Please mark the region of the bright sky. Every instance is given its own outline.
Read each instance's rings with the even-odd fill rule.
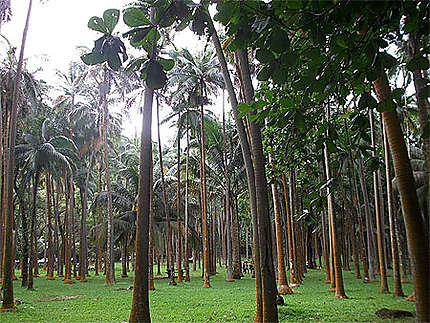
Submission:
[[[87,28],[87,22],[91,16],[102,16],[104,10],[111,8],[120,8],[131,0],[48,0],[41,4],[39,0],[34,0],[25,50],[25,57],[29,59],[28,68],[32,72],[42,65],[43,71],[38,75],[50,84],[55,86],[55,69],[66,71],[70,61],[79,60],[79,56],[76,47],[81,46],[93,47],[94,42],[100,34]],[[6,24],[2,26],[1,32],[13,45],[19,48],[21,41],[29,0],[12,0],[12,20]],[[131,112],[131,120],[124,120],[124,135],[134,138],[136,134],[140,135],[141,123],[141,116],[137,111]],[[178,47],[187,47],[193,52],[196,48],[201,47],[203,42],[194,37],[190,31],[186,30],[176,36]],[[175,131],[164,124],[161,129],[163,144],[167,138],[172,138]],[[153,140],[156,140],[156,125],[153,121]],[[161,112],[161,118],[169,112],[165,107]],[[118,30],[124,31],[121,17]],[[0,43],[0,50],[4,52],[5,48]],[[154,112],[153,120],[157,119]]]

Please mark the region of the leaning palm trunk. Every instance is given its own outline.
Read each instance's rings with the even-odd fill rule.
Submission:
[[[271,245],[271,235],[267,183],[265,169],[265,161],[262,142],[261,127],[253,121],[249,123],[249,132],[254,160],[254,166],[256,206],[259,232],[258,231],[260,255],[262,303],[263,305],[262,312],[263,316],[262,321],[267,322],[278,322],[278,317],[276,301],[277,292]],[[241,75],[241,79],[243,83],[243,88],[247,102],[251,101],[254,95],[248,59],[248,54],[247,50],[238,50],[237,54],[238,58]]]
[[[400,194],[403,214],[405,220],[408,242],[410,253],[414,281],[416,316],[417,321],[422,322],[426,322],[430,321],[430,308],[428,305],[430,302],[430,282],[429,269],[430,255],[428,235],[424,221],[422,217],[415,188],[415,183],[410,162],[408,155],[404,138],[396,111],[388,111],[382,113],[383,120],[386,127],[386,132],[390,150],[393,158],[394,169]],[[374,87],[379,101],[391,99],[391,91],[385,74],[373,82]]]
[[[1,310],[6,310],[15,309],[15,306],[13,290],[13,267],[14,259],[12,258],[13,224],[14,215],[13,196],[13,187],[15,171],[15,153],[16,133],[18,105],[18,94],[20,86],[25,46],[29,23],[32,5],[32,0],[29,0],[28,10],[22,39],[21,46],[13,92],[11,112],[11,124],[8,149],[9,149],[8,158],[6,167],[7,171],[6,184],[7,192],[5,226],[5,231],[4,252],[2,261],[4,262],[3,271],[0,275],[3,277],[3,298]]]
[[[145,89],[140,152],[140,159],[137,212],[136,227],[136,246],[135,275],[133,287],[133,296],[129,322],[133,323],[142,322],[150,322],[148,279],[148,257],[149,235],[149,226],[151,202],[150,203],[152,153],[151,130],[152,116],[153,90],[147,87]]]
[[[256,284],[256,315],[254,321],[259,322],[263,320],[262,305],[261,277],[260,266],[260,255],[258,247],[258,228],[256,202],[255,187],[255,179],[251,156],[251,152],[246,131],[243,122],[239,117],[239,113],[237,109],[238,103],[231,79],[222,47],[214,27],[211,19],[209,19],[210,27],[213,31],[212,36],[212,40],[214,44],[217,56],[220,63],[224,82],[229,96],[232,107],[233,116],[238,132],[242,154],[245,166],[250,204],[253,233],[253,244]]]

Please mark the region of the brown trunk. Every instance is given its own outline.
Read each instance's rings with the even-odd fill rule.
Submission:
[[[46,280],[54,280],[54,258],[53,249],[52,236],[51,203],[51,194],[52,196],[51,187],[51,181],[49,173],[47,173],[46,176],[46,191],[47,213],[47,219],[48,235],[47,240],[48,238],[48,257],[47,276]]]
[[[177,279],[178,283],[182,282],[183,278],[182,271],[182,242],[181,207],[180,203],[181,198],[180,169],[181,164],[180,159],[180,138],[181,130],[180,121],[181,115],[179,111],[178,116],[178,126],[177,149],[177,198],[176,202],[177,224],[177,272],[178,270]]]
[[[22,70],[25,44],[27,35],[32,5],[32,0],[29,0],[28,11],[22,39],[20,53],[14,85],[14,89],[12,98],[11,117],[11,127],[9,139],[9,149],[7,165],[7,176],[6,183],[7,193],[4,235],[4,253],[2,256],[4,261],[3,270],[3,298],[1,310],[5,311],[15,309],[14,295],[13,290],[13,266],[14,260],[12,256],[13,224],[14,220],[13,205],[13,187],[15,171],[15,154],[10,152],[15,152],[18,100],[18,96],[20,85]]]
[[[151,322],[149,306],[148,275],[148,257],[149,235],[150,210],[151,206],[151,182],[152,148],[151,132],[152,114],[153,90],[146,87],[144,97],[144,104],[142,122],[139,175],[138,196],[137,216],[136,221],[136,246],[135,275],[133,289],[132,305],[130,314],[129,323],[146,322]],[[154,20],[155,10],[151,8],[151,19]]]
[[[422,217],[416,192],[414,189],[415,184],[411,166],[399,120],[395,111],[382,112],[383,118],[390,150],[393,158],[394,168],[401,199],[402,209],[405,220],[409,248],[412,266],[414,281],[416,316],[417,321],[422,322],[430,321],[430,308],[428,305],[430,302],[430,284],[429,267],[430,253],[428,235],[424,221]],[[373,82],[374,87],[379,101],[391,99],[391,91],[385,74]]]
[[[388,286],[386,276],[385,266],[384,251],[384,235],[382,226],[381,221],[381,216],[380,193],[378,186],[378,172],[373,170],[373,185],[374,191],[375,211],[377,234],[378,257],[379,261],[380,283],[380,288],[379,293],[388,293]],[[375,157],[376,143],[375,136],[374,121],[373,112],[371,109],[369,112],[370,126],[372,146],[372,157]]]
[[[279,204],[278,197],[278,191],[275,183],[271,185],[272,190],[272,194],[275,216],[276,241],[277,253],[278,277],[278,293],[283,295],[284,294],[292,294],[293,292],[289,286],[287,280],[285,266],[285,260],[283,248],[282,233],[280,214]]]
[[[185,186],[185,201],[184,218],[185,222],[184,226],[185,228],[184,236],[185,234],[184,243],[184,257],[185,281],[188,282],[190,281],[189,265],[189,261],[188,259],[190,251],[189,248],[188,235],[189,237],[189,229],[188,227],[189,223],[188,196],[189,192],[188,191],[189,169],[189,150],[190,146],[189,139],[189,127],[188,110],[187,113],[187,121],[186,138],[187,142],[186,155]]]
[[[154,201],[153,178],[153,160],[152,156],[153,154],[151,146],[151,151],[150,158],[151,156],[150,175],[150,202],[149,225],[149,241],[148,239],[149,249],[149,290],[155,290],[154,277],[154,270],[153,266],[154,256],[154,220],[155,222],[154,215]],[[160,272],[160,265],[158,261],[158,272]]]
[[[329,186],[327,186],[327,194],[328,212],[330,219],[332,239],[332,249],[334,264],[335,281],[336,287],[335,294],[334,298],[347,298],[344,289],[342,271],[340,260],[340,256],[337,252],[337,250],[339,243],[337,235],[336,220],[333,197],[331,190]],[[330,161],[329,152],[325,144],[324,151],[324,156],[326,172],[327,181],[331,180],[331,176]],[[330,111],[327,105],[327,119],[330,120]]]
[[[254,319],[255,323],[263,320],[262,303],[260,261],[260,256],[258,247],[258,227],[256,201],[254,172],[251,155],[251,150],[248,139],[242,119],[239,118],[239,113],[237,109],[238,103],[225,58],[219,39],[214,27],[211,19],[209,19],[210,28],[214,31],[212,35],[212,40],[215,47],[217,56],[220,63],[223,77],[229,96],[232,108],[233,116],[238,132],[242,154],[245,166],[250,204],[251,217],[252,221],[253,235],[254,264],[256,281],[256,315]],[[252,99],[250,95],[245,99],[249,104]]]
[[[393,270],[393,296],[398,296],[403,297],[405,296],[402,289],[400,273],[400,262],[399,253],[396,234],[395,223],[397,220],[396,216],[394,213],[394,198],[392,190],[391,179],[391,172],[389,152],[388,143],[385,130],[385,126],[383,125],[384,154],[385,162],[386,179],[387,199],[390,231],[391,247]]]
[[[175,277],[174,272],[175,272],[174,267],[173,257],[172,242],[172,232],[170,220],[170,213],[169,208],[167,202],[166,189],[164,175],[163,157],[162,150],[160,131],[159,108],[159,100],[158,95],[156,99],[157,105],[157,128],[158,140],[159,160],[161,176],[162,192],[162,199],[164,207],[165,217],[166,215],[167,231],[167,246],[166,250],[167,258],[167,271],[170,272],[170,276],[169,285],[176,285]]]

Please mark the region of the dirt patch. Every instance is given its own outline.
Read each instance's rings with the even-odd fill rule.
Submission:
[[[65,296],[53,298],[48,299],[44,299],[36,300],[36,302],[56,301],[61,301],[73,299],[84,298],[86,297],[81,295],[77,295],[75,296]]]

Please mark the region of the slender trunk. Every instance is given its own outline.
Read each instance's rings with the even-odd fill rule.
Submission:
[[[187,113],[187,122],[186,137],[187,143],[186,154],[185,187],[185,210],[184,208],[185,226],[184,224],[185,229],[184,236],[185,234],[184,245],[184,251],[185,255],[184,255],[185,281],[188,282],[190,281],[189,265],[189,261],[188,259],[190,251],[189,250],[189,244],[188,240],[189,234],[189,227],[188,229],[189,224],[188,195],[189,194],[188,190],[189,172],[189,151],[190,147],[189,136],[189,123],[188,110]]]
[[[342,271],[340,260],[340,255],[336,252],[339,245],[338,241],[336,223],[336,218],[335,214],[333,196],[331,190],[329,186],[327,186],[327,193],[328,211],[331,222],[332,244],[332,249],[334,264],[334,268],[336,288],[334,298],[347,298],[344,289]],[[330,158],[328,149],[325,144],[324,151],[324,155],[325,165],[326,171],[327,181],[331,180]],[[330,110],[327,104],[327,119],[330,120]]]
[[[200,106],[200,115],[201,121],[200,125],[201,145],[201,176],[202,198],[202,228],[203,250],[203,284],[202,288],[211,288],[209,276],[209,252],[208,229],[207,208],[206,175],[206,171],[205,144],[204,117],[203,102]],[[203,88],[203,83],[201,80],[200,87],[200,94],[202,98],[204,93]]]
[[[152,116],[153,90],[147,87],[145,89],[142,123],[139,176],[138,195],[137,217],[136,222],[136,248],[135,275],[133,289],[132,307],[130,314],[129,322],[133,323],[142,322],[150,322],[149,298],[148,283],[148,256],[149,234],[150,211],[151,205],[151,179],[152,149],[151,130]],[[153,19],[155,12],[151,8],[151,18]]]
[[[154,206],[153,173],[153,160],[152,145],[151,147],[151,152],[150,157],[151,155],[150,176],[150,202],[149,225],[149,242],[148,240],[149,246],[149,278],[150,276],[149,285],[149,290],[155,290],[153,261],[154,259],[154,220],[155,222],[154,213]],[[158,272],[160,269],[158,266]],[[158,264],[159,266],[159,261]]]
[[[183,278],[182,271],[182,228],[181,215],[180,217],[181,211],[181,196],[180,165],[181,167],[180,154],[181,149],[180,146],[180,140],[181,128],[180,124],[181,114],[179,111],[178,116],[178,126],[177,149],[177,197],[176,201],[177,229],[177,270],[178,274],[177,279],[178,283],[182,282]]]
[[[273,264],[273,257],[270,242],[271,242],[270,221],[266,174],[265,171],[265,160],[263,150],[261,130],[260,126],[254,122],[249,122],[250,125],[249,132],[254,160],[255,192],[258,224],[259,231],[258,231],[260,255],[262,303],[262,312],[263,316],[262,321],[267,322],[278,322],[278,317],[276,299],[277,293],[274,269]],[[254,95],[253,90],[251,76],[249,69],[248,54],[247,50],[238,50],[237,54],[239,63],[244,92],[247,102],[251,101]]]
[[[35,288],[33,287],[34,279],[33,281],[34,271],[33,273],[35,258],[37,262],[37,246],[35,246],[36,238],[35,240],[36,230],[36,221],[37,207],[36,203],[37,197],[37,188],[39,181],[39,173],[36,169],[36,172],[33,178],[33,190],[32,194],[33,194],[31,223],[30,230],[30,252],[29,271],[27,287],[29,290],[33,290]]]
[[[48,257],[47,276],[46,280],[54,280],[54,258],[52,238],[52,222],[51,217],[52,219],[51,210],[51,195],[52,195],[50,182],[51,182],[49,173],[47,173],[46,176],[46,186],[47,216],[48,238]]]
[[[159,99],[157,96],[157,128],[158,140],[159,160],[161,176],[162,192],[162,199],[166,218],[167,228],[167,246],[166,250],[167,258],[167,271],[170,272],[170,278],[169,285],[175,285],[177,284],[175,280],[174,273],[175,272],[174,267],[172,245],[172,231],[170,221],[170,214],[169,207],[167,203],[166,188],[164,174],[163,158],[161,140],[160,131],[159,108]]]
[[[75,283],[72,279],[72,265],[71,261],[72,253],[72,230],[73,230],[72,226],[73,202],[73,175],[71,175],[65,180],[66,190],[67,192],[65,198],[66,198],[65,219],[65,224],[64,222],[65,230],[65,237],[64,241],[65,247],[65,274],[63,282],[68,284]]]
[[[406,225],[407,236],[412,266],[414,281],[416,316],[417,321],[422,322],[430,321],[430,308],[428,305],[430,302],[430,282],[429,269],[430,253],[428,235],[425,223],[422,217],[416,192],[413,188],[415,187],[415,183],[412,170],[399,120],[395,111],[382,112],[382,114],[391,153],[393,158],[394,168],[401,199],[402,209]],[[374,87],[379,101],[386,100],[391,98],[391,91],[385,74],[373,82]]]
[[[8,310],[15,309],[14,295],[13,290],[13,267],[14,259],[12,259],[13,224],[14,217],[13,196],[13,187],[15,171],[15,153],[16,134],[18,103],[18,92],[19,94],[23,62],[25,45],[28,30],[32,4],[32,0],[29,0],[28,10],[22,39],[20,52],[14,86],[11,111],[11,126],[9,139],[7,168],[7,176],[6,181],[7,193],[5,225],[4,233],[5,233],[4,253],[2,256],[4,260],[3,271],[3,298],[1,310]]]
[[[375,250],[375,244],[373,230],[373,224],[371,219],[370,210],[370,201],[369,201],[367,188],[362,163],[361,157],[358,161],[358,171],[362,193],[363,193],[364,205],[366,225],[367,241],[367,254],[368,262],[369,282],[376,282],[375,275],[375,265],[374,261],[376,257]]]
[[[230,211],[230,186],[228,166],[227,151],[227,144],[228,146],[226,131],[225,113],[224,104],[224,89],[223,92],[223,105],[222,103],[223,111],[222,119],[223,125],[223,143],[224,141],[223,149],[223,153],[225,189],[224,197],[225,199],[225,206],[226,228],[226,282],[234,282],[233,275],[232,260],[232,245],[231,219],[232,219]]]
[[[231,231],[230,229],[232,249],[231,250],[232,255],[233,275],[233,279],[241,279],[241,275],[240,254],[240,246],[238,236],[239,232],[238,227],[238,220],[236,214],[235,214],[233,205],[230,205],[233,203],[229,203],[229,205],[231,209],[229,213],[230,219]]]
[[[99,244],[97,242],[96,250],[97,264],[98,264],[95,275],[98,276],[100,271],[102,270],[102,250]],[[98,171],[98,192],[102,192],[102,175],[101,164],[99,164]],[[102,223],[102,213],[101,206],[97,206],[98,218],[98,225],[99,227]],[[99,235],[101,230],[97,226],[96,230],[96,234]]]
[[[216,51],[217,56],[220,63],[223,77],[231,103],[233,116],[238,132],[243,159],[244,161],[247,178],[248,191],[250,200],[250,207],[253,232],[253,244],[256,285],[256,315],[254,319],[255,323],[263,320],[262,303],[261,271],[260,270],[260,252],[258,248],[258,227],[255,188],[254,170],[251,155],[251,150],[248,139],[242,119],[239,118],[239,113],[237,109],[238,103],[225,58],[219,39],[214,27],[211,19],[209,19],[209,23],[213,31],[212,38]],[[246,101],[250,103],[251,98],[249,96]]]
[[[384,154],[385,162],[386,179],[387,199],[390,231],[391,247],[393,270],[393,296],[398,296],[403,297],[405,296],[402,289],[400,273],[400,262],[399,253],[396,234],[395,221],[397,221],[396,215],[394,213],[394,198],[392,190],[391,177],[391,169],[388,144],[384,123],[383,126]]]
[[[377,234],[378,257],[379,261],[380,283],[380,288],[379,293],[388,293],[388,286],[386,276],[384,254],[384,250],[383,241],[384,237],[383,230],[381,222],[381,216],[380,193],[378,186],[378,172],[373,170],[373,187],[374,191],[375,211]],[[376,143],[375,137],[374,120],[373,112],[371,109],[369,112],[370,126],[372,146],[372,157],[375,157]]]
[[[275,183],[271,184],[274,209],[275,217],[275,225],[277,254],[278,276],[278,293],[283,295],[286,294],[292,294],[293,292],[289,286],[287,280],[285,266],[285,260],[283,248],[281,220],[278,197],[278,192],[277,187]]]
[[[28,217],[24,199],[19,202],[22,203],[21,208],[20,206],[21,211],[21,215],[22,219],[21,225],[22,229],[22,254],[23,252],[22,259],[22,268],[21,272],[22,276],[22,282],[21,286],[26,287],[28,283],[28,272],[29,256],[29,252],[28,229]]]

